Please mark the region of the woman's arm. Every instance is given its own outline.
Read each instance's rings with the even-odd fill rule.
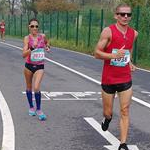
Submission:
[[[31,54],[31,50],[29,49],[28,44],[29,41],[28,36],[26,36],[23,41],[23,50],[22,57],[24,58]]]
[[[50,42],[47,38],[45,34],[43,34],[44,40],[46,47],[45,49],[47,52],[50,51]]]

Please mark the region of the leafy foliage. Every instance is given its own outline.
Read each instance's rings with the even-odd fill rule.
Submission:
[[[146,4],[146,0],[121,0],[124,2],[132,6],[133,7],[140,6],[144,6]]]
[[[65,11],[69,10],[67,11],[76,10],[78,7],[77,8],[77,4],[73,3],[69,3],[64,0],[56,0],[58,1],[54,0],[39,0],[36,4],[37,8],[40,12],[44,12],[46,13],[54,11]]]

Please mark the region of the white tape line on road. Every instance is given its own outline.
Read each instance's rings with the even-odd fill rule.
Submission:
[[[44,59],[54,64],[56,64],[56,65],[61,67],[65,69],[78,75],[91,81],[99,85],[101,85],[101,82],[94,79],[84,74],[77,71],[66,66],[59,63],[48,58],[46,58]],[[146,102],[135,97],[132,97],[133,101],[134,101],[149,108],[150,108],[150,104]],[[1,43],[2,43],[11,47],[13,47],[21,50],[23,49],[17,46],[12,45],[7,43],[0,42]],[[142,70],[145,71],[147,70]],[[138,69],[140,69],[139,67]]]
[[[6,101],[3,96],[1,90],[0,92],[0,109],[2,118],[3,126],[3,132],[2,147],[1,149],[4,150],[15,150],[15,133],[14,126],[11,114],[8,106]]]

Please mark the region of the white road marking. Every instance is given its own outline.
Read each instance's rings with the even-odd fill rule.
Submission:
[[[138,70],[144,71],[150,73],[150,70],[148,70],[140,68],[137,67]]]
[[[3,126],[3,133],[2,146],[1,150],[15,150],[15,133],[14,126],[11,114],[8,106],[6,101],[3,96],[1,90],[0,93],[0,109],[2,118]]]
[[[77,71],[66,66],[59,63],[48,58],[45,58],[47,61],[52,62],[52,63],[57,65],[65,69],[78,75],[89,80],[90,81],[91,81],[99,85],[101,85],[101,82],[94,79],[84,74]],[[133,101],[134,101],[149,108],[150,108],[150,104],[146,102],[144,102],[144,101],[139,99],[135,97],[132,97]],[[0,42],[0,43],[16,48],[21,50],[23,49],[17,46],[15,46],[11,44]],[[150,71],[139,68],[138,69],[140,70],[150,72]]]
[[[48,58],[45,58],[45,60],[46,60],[53,63],[54,64],[63,68],[78,75],[91,81],[100,85],[101,85],[101,82],[98,81],[84,74],[77,71],[66,66],[59,63]]]
[[[93,118],[89,117],[86,117],[83,119],[87,122],[99,133],[112,145],[108,146],[103,146],[110,150],[117,150],[120,144],[120,141],[112,134],[108,131],[105,131],[105,132],[101,129],[101,125]],[[137,146],[135,145],[128,145],[129,150],[139,150]]]
[[[132,99],[136,102],[149,108],[150,108],[150,103],[148,103],[135,97],[132,97]]]
[[[94,79],[90,77],[75,70],[63,65],[59,63],[49,59],[50,58],[46,58],[46,60],[51,62],[67,70],[69,70],[69,71],[74,73],[87,79],[99,85],[101,85],[101,82]],[[149,108],[150,108],[150,104],[133,96],[132,95],[132,100],[136,102]]]
[[[107,148],[112,150],[117,148],[115,146],[119,144],[119,140],[114,137],[111,133],[107,131],[104,134],[103,130],[101,133],[100,126],[101,125],[97,125],[99,124],[91,118],[84,118],[90,125],[91,123],[91,126],[97,130],[102,135],[107,138],[107,140],[114,146],[104,146]],[[61,64],[48,58],[45,58],[46,60],[51,62],[67,70],[76,74],[93,82],[99,85],[101,85],[101,82],[98,81],[90,77],[75,70]],[[143,101],[137,98],[133,97],[132,98],[133,100],[141,104],[142,105],[146,106],[146,107],[150,108],[150,104]],[[9,46],[22,50],[22,48],[6,43],[0,42],[1,43],[2,43]],[[133,150],[138,150],[137,146],[131,146],[129,147]],[[150,72],[150,71],[144,69],[138,68],[138,69],[143,71]],[[6,138],[7,134],[4,133],[6,135],[4,135]],[[13,149],[11,148],[11,150],[15,150]]]
[[[150,92],[146,91],[141,91],[141,93],[148,94],[149,94],[148,97],[149,95],[150,97]]]
[[[57,100],[68,101],[72,101],[70,100],[74,101],[76,100],[81,101],[79,100],[84,101],[82,100],[86,101],[95,100],[95,101],[99,99],[99,98],[98,94],[99,95],[101,94],[98,92],[87,91],[85,92],[53,92],[41,91],[42,97],[41,99],[44,100]],[[26,94],[26,92],[24,91],[22,91],[22,94]],[[97,97],[98,98],[95,98],[95,94]],[[31,93],[34,94],[34,92]]]
[[[79,98],[81,99],[77,99],[73,98],[75,99],[71,98],[73,99],[69,98],[53,98],[54,101],[95,101],[99,100],[94,98],[83,99]]]
[[[12,47],[22,50],[24,49],[17,46],[4,42],[0,42],[1,43],[8,46]]]
[[[150,94],[150,92],[146,91],[142,91],[140,92],[145,94],[146,92],[146,94]]]

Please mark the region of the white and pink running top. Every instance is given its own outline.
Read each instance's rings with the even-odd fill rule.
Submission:
[[[32,36],[33,35],[30,35],[28,36],[29,40],[28,47],[31,48],[33,47],[35,50],[32,50],[30,55],[26,57],[26,63],[40,65],[40,64],[44,64],[44,57],[45,53],[44,55],[44,50],[46,46],[46,43],[42,34],[38,34],[37,40],[37,44],[35,47],[34,42],[34,40]]]

